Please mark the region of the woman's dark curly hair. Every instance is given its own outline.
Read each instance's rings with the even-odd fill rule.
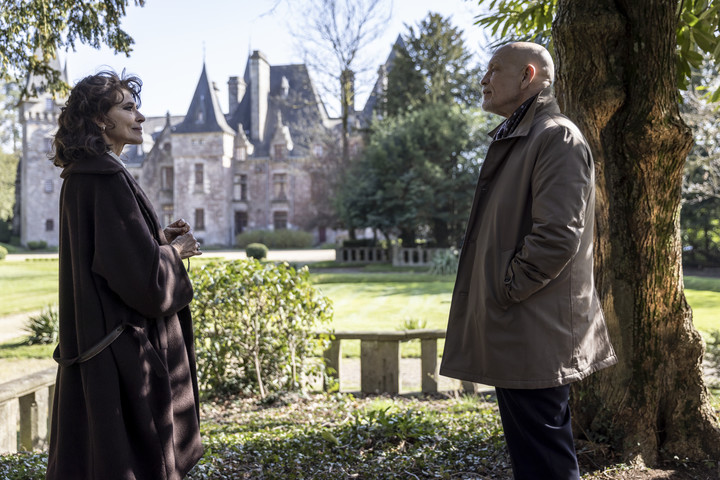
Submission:
[[[99,156],[105,153],[109,147],[103,139],[101,128],[97,125],[97,120],[111,127],[112,123],[107,117],[107,112],[115,105],[123,100],[122,89],[128,90],[136,103],[140,104],[140,94],[142,83],[138,77],[133,75],[120,77],[115,72],[107,70],[84,78],[72,88],[69,97],[58,118],[59,127],[53,142],[54,152],[50,158],[56,166],[64,167],[82,158],[90,156]]]

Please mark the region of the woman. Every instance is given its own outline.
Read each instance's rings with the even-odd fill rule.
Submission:
[[[53,408],[47,479],[58,480],[137,480],[182,479],[203,454],[199,433],[198,396],[191,319],[188,307],[194,293],[182,260],[199,254],[199,245],[186,222],[178,220],[163,230],[145,194],[118,158],[126,144],[141,144],[143,116],[138,110],[141,81],[133,76],[121,78],[113,72],[103,72],[82,79],[73,89],[59,117],[52,161],[61,168],[64,181],[60,197],[59,282],[60,341],[54,355],[59,365]]]

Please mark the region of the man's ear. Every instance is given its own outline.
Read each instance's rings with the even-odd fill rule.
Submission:
[[[535,67],[531,64],[529,64],[524,68],[521,83],[521,88],[527,88],[533,81],[536,75],[537,71]]]

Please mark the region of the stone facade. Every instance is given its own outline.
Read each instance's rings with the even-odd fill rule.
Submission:
[[[60,170],[49,161],[53,135],[57,128],[57,116],[59,112],[59,104],[49,97],[43,97],[22,103],[19,114],[22,125],[22,153],[20,169],[20,187],[21,191],[20,214],[21,243],[26,246],[28,242],[45,242],[51,246],[57,245],[59,219],[58,204],[62,180],[59,176]]]
[[[239,232],[258,229],[300,229],[313,232],[317,243],[333,242],[337,233],[322,221],[319,202],[327,203],[327,199],[317,195],[312,172],[321,171],[330,151],[327,143],[338,123],[337,119],[329,118],[304,65],[272,66],[261,52],[255,51],[249,56],[243,78],[231,77],[228,82],[228,114],[220,108],[218,87],[209,79],[204,65],[187,113],[183,116],[147,118],[144,127],[145,142],[139,146],[127,146],[123,156],[129,170],[140,183],[152,202],[161,221],[166,224],[177,218],[184,218],[190,223],[196,236],[206,245],[231,246]],[[58,102],[42,97],[22,104],[23,146],[21,189],[21,243],[42,240],[52,246],[58,243],[58,201],[61,184],[60,171],[48,159],[52,137],[63,100]]]

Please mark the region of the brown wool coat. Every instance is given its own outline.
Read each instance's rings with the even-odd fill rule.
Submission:
[[[109,347],[85,363],[59,368],[53,407],[47,480],[177,480],[182,479],[202,455],[199,427],[199,406],[191,319],[188,307],[193,295],[192,286],[179,255],[167,242],[149,201],[131,175],[112,157],[106,155],[99,158],[89,158],[66,167],[61,175],[64,180],[60,198],[59,297],[60,335],[58,351],[61,358],[70,359],[87,350],[121,323],[129,326]]]
[[[560,112],[550,89],[545,89],[531,106],[514,132],[508,137],[492,142],[480,173],[462,250],[452,300],[440,373],[446,376],[503,388],[548,388],[576,381],[617,362],[606,328],[593,281],[594,166],[589,147],[577,127]]]

